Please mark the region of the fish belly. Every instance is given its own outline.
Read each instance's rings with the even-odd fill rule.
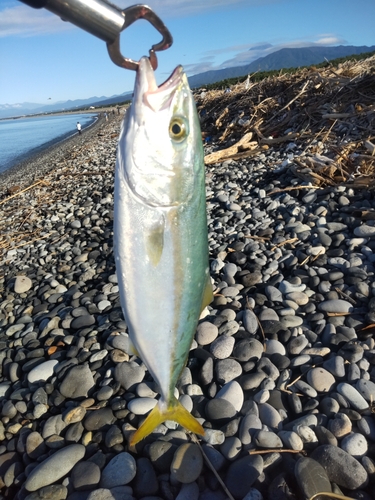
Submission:
[[[162,397],[167,402],[172,400],[174,387],[186,361],[199,317],[208,274],[207,223],[206,218],[204,184],[190,204],[167,208],[151,207],[136,197],[129,188],[122,170],[118,168],[116,172],[114,230],[115,240],[115,257],[121,303],[131,340],[146,366],[159,386]]]

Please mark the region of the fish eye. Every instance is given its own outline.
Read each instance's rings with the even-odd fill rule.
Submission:
[[[169,129],[169,134],[172,140],[176,141],[177,142],[182,142],[187,137],[188,133],[188,131],[186,123],[184,119],[180,117],[173,117],[170,122]]]

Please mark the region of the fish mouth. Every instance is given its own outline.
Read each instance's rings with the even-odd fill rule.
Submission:
[[[169,107],[175,92],[181,85],[184,75],[184,71],[181,65],[177,66],[170,76],[159,86],[157,85],[153,68],[148,57],[142,57],[137,72],[135,90],[135,102],[141,104],[146,105],[154,111],[158,111]]]

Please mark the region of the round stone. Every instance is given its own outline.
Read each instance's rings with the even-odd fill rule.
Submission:
[[[201,451],[197,445],[190,443],[185,443],[178,447],[174,455],[170,470],[171,474],[171,478],[184,484],[194,482],[200,475],[203,468],[203,459]]]
[[[280,414],[274,407],[267,403],[258,405],[259,411],[259,417],[262,423],[271,429],[278,429],[281,424],[281,418]]]
[[[330,392],[333,388],[336,382],[334,376],[322,367],[315,367],[308,371],[307,376],[307,382],[318,392]]]
[[[340,299],[331,299],[322,302],[318,304],[318,309],[325,312],[332,313],[347,313],[352,311],[353,310],[353,306],[350,302]]]
[[[78,398],[87,397],[89,390],[93,388],[95,384],[93,376],[91,371],[88,365],[79,365],[77,366],[73,366],[65,376],[60,386],[60,392],[64,397],[73,399]]]
[[[282,448],[283,444],[279,436],[273,432],[260,430],[256,435],[254,441],[257,447],[266,448]]]
[[[100,486],[103,488],[112,488],[130,483],[134,478],[136,474],[136,462],[132,455],[126,452],[122,452],[112,458],[103,470],[100,482]]]
[[[231,436],[233,437],[228,437],[222,445],[221,444],[220,450],[224,457],[228,460],[232,461],[237,458],[241,451],[242,447],[241,441],[235,436]]]
[[[154,495],[158,492],[159,486],[157,477],[151,462],[147,457],[141,457],[137,459],[136,465],[137,469],[134,485],[135,494],[136,498],[145,498]]]
[[[356,383],[355,387],[356,387],[357,391],[362,395],[365,400],[371,403],[375,402],[375,383],[370,380],[359,379]]]
[[[368,445],[366,439],[362,434],[358,433],[351,433],[344,437],[341,442],[340,445],[341,448],[350,455],[359,458],[365,455],[368,449]]]
[[[54,367],[58,364],[58,360],[49,360],[42,363],[37,366],[31,370],[28,374],[27,378],[30,383],[33,383],[41,381],[45,381],[49,379],[54,373]]]
[[[31,279],[26,276],[20,275],[16,277],[14,284],[14,292],[18,294],[26,293],[28,291],[32,288],[32,283]]]
[[[256,316],[254,312],[253,311],[249,309],[244,309],[242,320],[244,328],[251,334],[255,334],[257,331],[259,327],[258,321]]]
[[[258,360],[261,358],[264,351],[263,345],[258,340],[254,339],[244,339],[236,342],[232,355],[234,358],[241,362],[245,362],[251,360]]]
[[[128,402],[128,409],[133,413],[136,415],[144,415],[154,408],[157,404],[157,400],[152,398],[146,398],[148,397],[143,398],[135,398]]]
[[[312,452],[311,457],[323,466],[330,481],[335,483],[344,488],[351,490],[361,489],[367,485],[368,479],[368,475],[365,469],[356,459],[340,448],[330,445],[321,445]]]
[[[145,369],[134,362],[122,362],[117,364],[114,371],[114,376],[116,381],[120,383],[122,387],[126,390],[128,390],[143,380],[145,373]]]
[[[259,455],[249,455],[251,456],[246,456],[232,462],[229,467],[225,480],[225,484],[235,499],[243,499],[263,471],[263,458]]]
[[[78,317],[74,319],[73,320],[70,325],[70,327],[76,330],[83,328],[89,327],[95,324],[96,322],[95,318],[93,315],[87,314]]]
[[[69,473],[76,463],[80,461],[84,457],[86,449],[83,445],[77,444],[72,444],[57,451],[50,456],[34,468],[26,479],[25,485],[26,491],[35,491],[45,486],[52,484]]]
[[[114,423],[116,419],[111,409],[112,408],[101,408],[94,411],[87,412],[86,416],[83,422],[84,428],[88,431],[93,431],[106,429],[110,425]]]
[[[242,389],[240,385],[237,381],[231,381],[223,386],[215,396],[216,399],[224,399],[231,403],[234,408],[237,412],[241,410],[243,404],[244,398],[244,394]]]
[[[301,438],[300,437],[296,432],[292,431],[279,431],[278,434],[279,437],[282,441],[285,447],[286,448],[300,451],[303,450],[304,444]]]
[[[208,345],[212,343],[218,336],[218,327],[210,322],[204,321],[198,325],[196,333],[196,340],[199,345]]]
[[[33,459],[37,459],[37,458],[45,453],[46,449],[46,444],[45,446],[44,440],[40,433],[36,431],[29,433],[26,439],[26,452],[29,457]]]
[[[369,404],[358,391],[356,388],[347,383],[344,382],[337,385],[337,390],[349,403],[351,407],[360,412],[369,408]]]
[[[177,445],[167,441],[163,441],[157,440],[152,443],[149,448],[149,456],[151,461],[155,467],[159,472],[164,473],[169,472],[170,468],[175,452],[177,449]]]
[[[217,381],[221,384],[225,384],[233,380],[238,377],[242,374],[242,368],[240,364],[234,359],[223,359],[216,362],[215,368],[215,372]]]
[[[267,339],[265,344],[266,348],[266,354],[270,356],[273,354],[277,354],[284,355],[286,354],[285,348],[283,344],[277,340],[271,339]]]
[[[71,478],[73,487],[75,491],[91,490],[95,488],[100,482],[101,472],[99,467],[96,463],[89,461],[82,461],[76,464],[71,473]]]
[[[249,445],[252,441],[252,439],[256,432],[262,429],[262,423],[258,416],[252,413],[249,413],[243,417],[240,424],[239,433],[239,437],[243,445]]]
[[[230,419],[234,417],[237,413],[235,409],[232,404],[228,401],[224,399],[218,399],[214,398],[216,399],[209,400],[205,408],[205,413],[207,417],[210,421],[221,421]]]
[[[210,346],[210,352],[218,359],[224,359],[228,358],[231,354],[235,343],[235,339],[231,336],[221,336],[214,341]]]
[[[331,492],[331,485],[326,472],[320,463],[317,461],[307,457],[302,457],[297,462],[294,469],[294,473],[298,484],[305,498],[310,498],[323,491],[326,492]]]
[[[340,438],[350,433],[352,429],[352,424],[348,416],[343,413],[337,413],[328,423],[328,430],[332,432],[335,437]]]

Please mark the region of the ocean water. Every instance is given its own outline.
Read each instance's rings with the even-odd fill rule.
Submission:
[[[45,116],[14,119],[0,120],[0,174],[21,161],[25,160],[30,156],[43,150],[51,145],[77,133],[76,124],[79,120],[83,129],[95,122],[97,118],[97,114],[89,113],[75,114],[52,116]]]

